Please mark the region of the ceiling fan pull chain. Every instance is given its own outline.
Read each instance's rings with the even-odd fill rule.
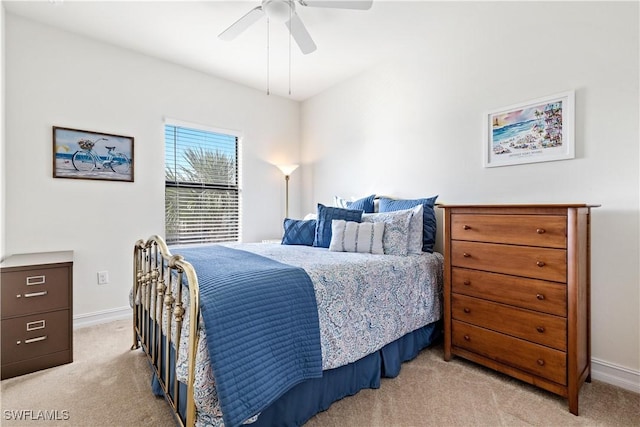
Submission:
[[[289,71],[288,69],[289,74],[288,79],[289,79],[288,84],[288,91],[289,97],[291,94],[291,70],[292,66],[291,65],[291,45],[292,33],[291,26],[289,26],[289,53],[288,51],[289,57]],[[289,7],[289,22],[291,22],[293,7]]]
[[[270,74],[269,76],[270,62],[269,60],[270,56],[269,34],[270,33],[269,28],[269,21],[268,16],[266,21],[267,23],[267,95],[270,95]]]

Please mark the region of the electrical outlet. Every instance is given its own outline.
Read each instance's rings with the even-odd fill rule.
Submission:
[[[100,271],[97,273],[98,279],[98,283],[99,285],[108,284],[109,280],[109,275],[108,271]]]

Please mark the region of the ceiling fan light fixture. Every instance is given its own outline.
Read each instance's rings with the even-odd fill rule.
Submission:
[[[269,19],[275,21],[280,22],[284,22],[288,20],[295,10],[295,6],[293,2],[289,0],[264,0],[262,6],[263,10]]]

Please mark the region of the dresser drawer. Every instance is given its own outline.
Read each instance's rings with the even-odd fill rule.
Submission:
[[[493,330],[560,350],[566,352],[566,319],[556,316],[513,307],[476,298],[457,294],[452,294],[452,318]]]
[[[466,349],[497,361],[563,385],[567,384],[566,370],[567,366],[566,353],[533,343],[522,340],[455,320],[452,320],[452,346]]]
[[[455,240],[463,240],[545,247],[560,248],[566,248],[567,234],[566,217],[549,215],[490,215],[468,214],[452,214],[451,219],[451,238]]]
[[[534,279],[524,278],[508,275],[453,267],[451,280],[453,292],[494,301],[564,317],[567,315],[567,289],[565,284]]]
[[[3,365],[69,349],[70,347],[69,310],[62,310],[48,313],[31,315],[15,318],[2,320],[1,325],[2,361]]]
[[[451,241],[451,262],[452,266],[481,270],[560,282],[566,282],[567,267],[566,250],[487,243],[464,241]]]
[[[69,308],[69,268],[65,267],[49,268],[3,272],[1,276],[2,301],[1,302],[2,318],[17,316],[30,313]]]

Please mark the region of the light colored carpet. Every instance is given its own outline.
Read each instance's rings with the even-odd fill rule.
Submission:
[[[442,347],[437,345],[421,352],[416,359],[403,365],[400,375],[394,379],[385,379],[379,390],[366,390],[335,403],[327,410],[311,419],[305,427],[362,426],[640,426],[640,395],[597,381],[583,386],[580,396],[580,417],[570,415],[564,399],[458,358],[448,362],[442,361]],[[154,397],[150,390],[150,370],[142,351],[130,351],[132,333],[129,321],[118,321],[74,331],[74,363],[2,381],[1,388],[2,426],[173,426],[175,421],[164,399]],[[68,420],[48,421],[11,419],[18,412],[30,411],[36,417],[43,411],[63,419],[68,413]]]

